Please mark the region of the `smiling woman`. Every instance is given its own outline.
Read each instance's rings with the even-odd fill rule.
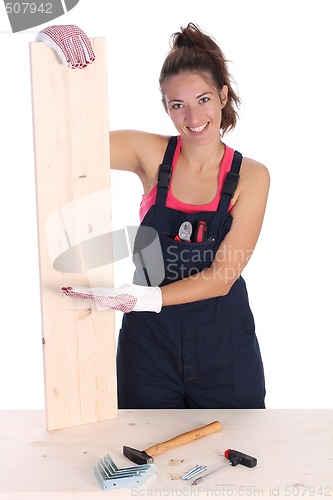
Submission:
[[[269,187],[269,175],[265,166],[234,151],[223,140],[224,133],[236,126],[239,99],[232,87],[224,55],[214,40],[195,25],[191,23],[172,36],[172,47],[163,64],[159,80],[164,108],[178,132],[178,136],[168,137],[152,133],[125,130],[110,132],[110,168],[130,171],[137,174],[142,182],[144,193],[140,211],[141,221],[134,248],[135,275],[133,284],[103,292],[103,306],[125,311],[118,341],[117,370],[119,408],[264,408],[265,386],[263,367],[245,283],[241,274],[254,250],[262,226]],[[142,235],[146,226],[154,229],[159,237],[161,252],[147,252],[148,243]],[[83,291],[67,288],[67,295],[100,301],[98,293],[93,289]],[[150,271],[162,266],[164,278],[156,280],[157,273]],[[199,228],[205,227],[205,238],[198,238]]]
[[[183,103],[182,99],[171,99],[169,102],[165,92],[165,84],[169,78],[186,72],[190,75],[196,74],[201,76],[206,83],[209,89],[206,93],[198,94],[196,98],[200,103],[205,103],[214,98],[219,99],[219,107],[224,107],[224,112],[218,116],[219,126],[223,133],[232,128],[236,125],[237,115],[236,108],[239,106],[240,100],[233,88],[231,76],[229,73],[225,57],[222,51],[211,37],[206,36],[191,22],[187,27],[182,29],[180,33],[175,33],[172,38],[173,48],[165,60],[161,71],[159,80],[162,93],[164,106],[170,109],[170,103],[173,109],[177,109],[182,107]],[[205,126],[208,122],[200,126],[200,128]]]
[[[197,143],[200,137],[205,144],[210,138],[209,131],[212,134],[220,131],[221,125],[221,110],[225,107],[228,97],[228,88],[225,84],[220,91],[217,90],[207,76],[203,73],[194,73],[186,71],[169,78],[163,86],[163,101],[166,110],[178,131],[187,136],[189,140],[194,136]]]

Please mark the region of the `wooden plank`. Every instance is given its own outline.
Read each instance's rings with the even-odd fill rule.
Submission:
[[[61,286],[112,286],[111,203],[110,190],[106,39],[94,37],[91,41],[96,57],[95,62],[82,69],[73,70],[60,63],[54,51],[41,42],[30,43],[30,51],[37,206],[43,346],[47,430],[55,429],[113,418],[117,416],[117,400],[115,358],[115,324],[113,311],[100,311],[90,302],[74,300],[62,295]]]

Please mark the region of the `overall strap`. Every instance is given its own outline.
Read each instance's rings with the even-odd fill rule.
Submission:
[[[158,176],[157,189],[156,204],[165,206],[166,199],[171,177],[172,171],[172,163],[174,155],[178,140],[178,136],[172,136],[169,141],[164,156],[162,164],[160,164],[159,169]]]
[[[224,182],[220,200],[219,204],[218,211],[222,211],[223,213],[227,213],[229,208],[230,202],[233,196],[238,184],[240,175],[239,174],[240,169],[242,160],[242,154],[235,150],[230,170],[228,173]]]

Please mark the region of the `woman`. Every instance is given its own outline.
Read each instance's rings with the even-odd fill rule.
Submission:
[[[172,47],[162,67],[160,81],[163,106],[180,135],[174,138],[136,131],[110,131],[110,168],[131,171],[140,177],[144,191],[140,210],[141,222],[135,250],[137,269],[133,285],[101,291],[89,289],[63,289],[67,295],[84,298],[94,298],[98,304],[125,311],[119,337],[117,359],[119,408],[264,408],[265,388],[263,367],[245,283],[241,274],[253,252],[262,226],[269,187],[269,175],[265,166],[234,151],[221,140],[224,133],[235,126],[239,100],[233,88],[223,53],[212,38],[191,23],[172,37]],[[162,280],[156,282],[156,274],[150,272],[151,262],[142,262],[143,249],[147,242],[140,243],[145,228],[152,228],[158,233],[164,267]]]

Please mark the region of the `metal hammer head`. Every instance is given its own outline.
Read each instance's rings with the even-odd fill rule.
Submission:
[[[145,451],[141,451],[127,446],[123,446],[123,455],[130,459],[133,462],[139,465],[145,464],[149,464],[154,463],[154,458],[146,453]]]

